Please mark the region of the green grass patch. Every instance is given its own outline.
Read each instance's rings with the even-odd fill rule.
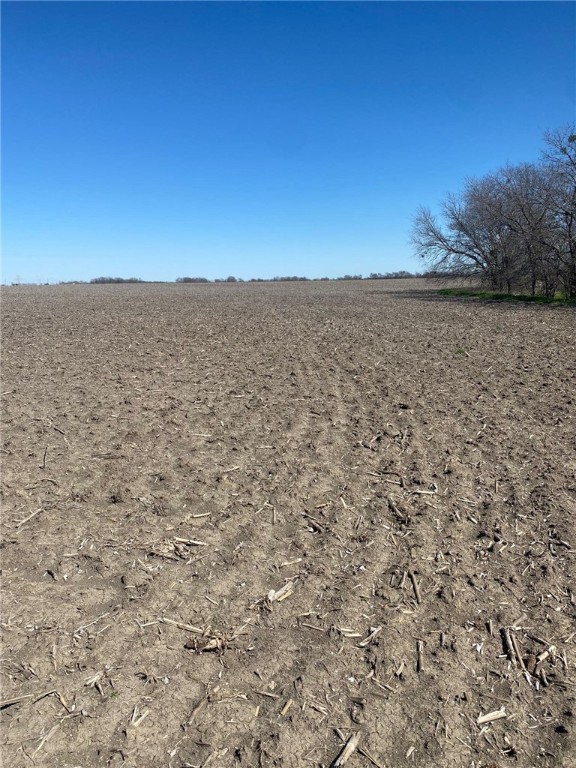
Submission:
[[[557,294],[552,298],[539,295],[534,296],[530,295],[514,294],[507,294],[498,292],[453,288],[439,289],[437,292],[441,295],[452,297],[479,298],[480,299],[513,302],[520,302],[542,304],[550,304],[576,306],[576,299],[566,299],[562,294]]]

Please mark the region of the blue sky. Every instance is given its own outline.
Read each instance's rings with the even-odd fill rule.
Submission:
[[[362,2],[6,2],[2,2],[2,102],[3,282],[89,279],[102,275],[168,280],[183,276],[263,278],[279,275],[331,276],[420,268],[409,246],[411,219],[420,203],[434,207],[448,191],[457,191],[465,177],[483,174],[504,164],[538,159],[543,132],[574,120],[576,113],[576,4],[549,2]]]

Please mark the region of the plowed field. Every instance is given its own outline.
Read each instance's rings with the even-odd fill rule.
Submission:
[[[127,767],[337,766],[344,743],[352,739],[347,766],[491,768],[576,765],[576,617],[574,567],[576,500],[576,312],[571,309],[441,298],[422,281],[316,283],[22,287],[3,288],[3,471],[2,754],[5,766]]]

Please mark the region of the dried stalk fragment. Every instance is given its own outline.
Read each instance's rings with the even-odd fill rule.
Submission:
[[[174,540],[176,542],[185,544],[191,546],[207,546],[207,543],[202,541],[190,539],[175,537]]]
[[[438,493],[438,487],[436,483],[431,483],[432,487],[433,485],[433,490],[429,490],[413,489],[410,492],[414,494],[423,495],[434,495]]]
[[[550,645],[548,649],[548,650],[542,652],[536,657],[537,661],[539,664],[543,661],[547,659],[548,657],[553,656],[556,652],[556,648],[554,645]]]
[[[526,671],[526,667],[522,656],[519,647],[517,639],[514,634],[510,634],[510,637],[514,651],[515,655],[522,670]]]
[[[271,590],[268,594],[267,598],[269,602],[279,602],[287,598],[294,590],[294,582],[290,581],[277,591]]]
[[[22,696],[10,699],[0,700],[0,710],[14,705],[34,696],[34,694],[27,694]]]
[[[423,648],[424,644],[422,640],[417,640],[416,649],[417,647],[417,663],[416,668],[417,672],[421,672],[424,668],[423,655]]]
[[[362,634],[351,628],[347,627],[336,627],[339,633],[345,637],[352,638],[357,638],[362,637]]]
[[[500,631],[505,649],[507,653],[509,659],[514,666],[516,666],[516,654],[512,642],[508,628],[502,627]]]
[[[331,768],[338,768],[346,764],[349,759],[356,750],[360,740],[360,733],[356,733],[351,735],[341,751],[331,765]]]
[[[366,638],[358,644],[358,647],[365,647],[370,644],[381,631],[383,627],[379,625],[379,627],[374,628]]]
[[[197,634],[202,634],[205,632],[200,628],[178,621],[166,617],[161,617],[158,621],[162,623],[178,627],[178,628]]]
[[[505,707],[502,707],[501,709],[490,712],[484,715],[480,715],[477,719],[477,724],[481,725],[495,721],[507,717]]]
[[[420,591],[419,586],[414,573],[410,570],[408,571],[408,575],[412,583],[415,595],[416,601],[419,605],[422,600]]]
[[[37,753],[42,749],[44,745],[54,734],[60,727],[60,722],[50,729],[50,731],[45,735],[44,735],[35,751],[31,754],[33,759]]]
[[[43,509],[39,509],[34,512],[22,520],[17,523],[16,527],[17,529],[19,528],[27,522],[31,520],[44,510]]]

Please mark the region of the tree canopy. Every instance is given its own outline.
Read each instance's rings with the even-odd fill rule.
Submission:
[[[545,145],[540,162],[509,165],[481,178],[466,180],[460,193],[448,195],[442,203],[440,220],[426,207],[420,207],[414,218],[411,238],[417,254],[434,273],[478,278],[490,289],[504,291],[528,290],[533,296],[539,293],[550,296],[561,290],[567,298],[576,298],[576,129],[574,124],[544,135]]]

